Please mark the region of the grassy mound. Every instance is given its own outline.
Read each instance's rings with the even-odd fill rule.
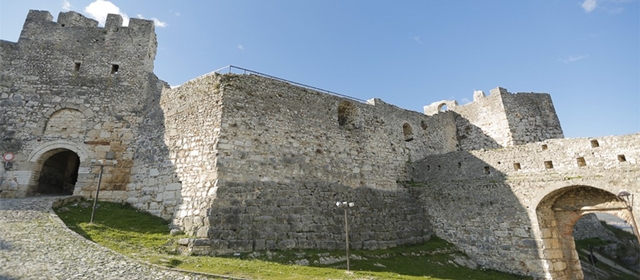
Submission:
[[[351,273],[345,273],[346,260],[344,251],[300,250],[244,253],[218,257],[188,256],[177,254],[176,241],[186,236],[170,236],[167,221],[126,205],[101,201],[96,212],[93,225],[89,223],[92,206],[90,201],[76,201],[55,207],[54,210],[69,228],[90,240],[128,256],[165,266],[187,270],[227,275],[240,278],[263,279],[499,279],[527,279],[529,278],[489,270],[471,269],[475,265],[452,245],[441,239],[434,238],[424,244],[372,251],[356,250],[351,252],[350,265]]]

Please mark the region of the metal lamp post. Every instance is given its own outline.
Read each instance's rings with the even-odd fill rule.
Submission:
[[[350,271],[350,266],[349,245],[349,237],[348,216],[348,208],[354,207],[356,203],[352,202],[336,202],[336,206],[344,209],[345,225],[345,231],[346,253],[347,267],[347,271]]]
[[[634,232],[635,235],[638,240],[638,244],[640,245],[640,235],[635,218],[633,213],[633,209],[634,195],[626,191],[622,191],[618,193],[617,197],[624,202],[630,215],[633,228]]]
[[[93,224],[95,211],[96,209],[98,199],[101,183],[104,168],[104,164],[103,160],[99,160],[100,168],[98,183],[95,196],[94,199],[93,204],[90,221],[90,224]]]
[[[100,168],[99,176],[98,181],[98,183],[94,199],[93,204],[90,221],[90,224],[93,224],[94,218],[95,213],[98,199],[101,183],[103,173],[105,164],[105,161],[101,160],[98,161]],[[106,154],[105,158],[108,160],[112,160],[111,164],[113,165],[117,164],[117,161],[113,160],[114,158],[114,153],[110,151]]]

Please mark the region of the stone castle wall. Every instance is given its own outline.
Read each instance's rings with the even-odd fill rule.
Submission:
[[[406,163],[428,155],[456,150],[454,118],[450,114],[431,117],[412,111],[404,110],[375,99],[365,103],[316,92],[258,76],[221,76],[224,86],[222,133],[217,147],[220,152],[218,159],[219,177],[225,181],[243,182],[263,181],[285,183],[300,180],[318,180],[355,187],[368,187],[376,189],[395,190],[397,181],[406,181]]]
[[[474,102],[459,106],[455,100],[438,101],[424,107],[425,115],[434,115],[443,111],[444,106],[457,114],[457,131],[460,149],[469,151],[483,149],[505,147],[564,137],[560,124],[551,100],[550,95],[543,93],[509,93],[506,89],[498,87],[490,91],[490,95],[486,96],[482,91],[474,91]]]
[[[92,198],[96,188],[101,163],[105,165],[100,196],[104,200],[123,201],[172,221],[172,225],[192,236],[183,243],[195,254],[212,254],[242,251],[305,248],[338,249],[344,246],[343,210],[334,206],[336,201],[356,202],[349,214],[351,248],[375,249],[422,242],[434,233],[457,245],[482,266],[542,278],[579,279],[579,262],[573,254],[571,229],[579,216],[598,208],[631,221],[617,194],[622,188],[639,194],[640,134],[590,139],[563,139],[561,128],[549,94],[509,93],[503,88],[493,89],[489,96],[475,91],[473,103],[460,106],[454,101],[440,101],[425,107],[425,114],[405,110],[376,99],[364,102],[327,94],[258,75],[208,74],[171,89],[152,73],[157,42],[151,21],[132,19],[128,27],[121,26],[122,18],[109,14],[105,28],[97,27],[97,22],[74,12],[61,13],[55,23],[48,12],[30,11],[18,43],[0,41],[0,121],[0,153],[14,152],[17,158],[0,169],[0,197],[21,197],[38,194],[39,176],[54,169],[44,164],[67,150],[78,157],[77,179],[72,193]]]
[[[75,194],[91,197],[97,184],[100,160],[104,160],[109,152],[114,158],[107,161],[102,181],[101,198],[124,201],[127,197],[127,190],[136,179],[131,172],[134,165],[138,137],[143,134],[138,129],[144,121],[144,113],[151,107],[154,96],[159,97],[159,89],[164,85],[152,72],[157,42],[152,21],[132,20],[128,27],[121,26],[122,17],[110,14],[105,28],[97,27],[97,22],[74,12],[60,13],[57,22],[51,21],[52,17],[47,11],[30,11],[18,43],[0,41],[1,69],[0,78],[0,103],[3,113],[0,117],[1,149],[3,153],[12,152],[17,155],[11,167],[3,172],[0,196],[22,196],[35,194],[43,162],[55,153],[66,150],[75,152],[80,159],[77,182],[74,190]]]
[[[560,234],[548,229],[540,231],[538,227],[550,221],[551,217],[538,212],[544,196],[558,189],[586,186],[603,189],[615,194],[622,190],[637,192],[640,181],[640,134],[599,138],[551,139],[540,142],[498,149],[453,152],[445,154],[429,156],[412,166],[413,174],[411,181],[404,184],[420,194],[421,203],[437,235],[455,244],[480,264],[495,269],[546,278],[545,271],[554,270],[563,271],[566,267],[547,261],[542,257],[544,249],[554,250],[560,248],[556,240]],[[556,201],[555,208],[563,204]]]
[[[208,228],[209,224],[208,217],[212,203],[217,198],[218,162],[219,149],[217,147],[221,137],[222,108],[223,90],[217,75],[200,77],[173,89],[164,89],[162,100],[162,108],[165,113],[165,127],[164,142],[170,149],[169,157],[175,169],[171,175],[181,182],[180,195],[181,204],[175,213],[173,223],[188,233],[202,235]]]
[[[514,145],[519,145],[528,143],[537,142],[549,139],[564,138],[563,132],[552,102],[550,95],[545,93],[520,93],[508,94],[501,94],[505,110],[505,114],[509,124],[509,129],[512,136]]]
[[[310,248],[336,249],[341,246],[341,210],[334,205],[336,201],[348,200],[359,202],[353,213],[351,224],[360,229],[351,236],[354,248],[375,249],[420,242],[429,236],[430,230],[413,196],[397,186],[397,181],[406,179],[406,164],[412,157],[419,158],[427,154],[456,149],[452,115],[443,115],[431,118],[415,112],[406,111],[377,100],[366,103],[324,94],[262,77],[245,75],[221,75],[213,73],[199,78],[168,92],[167,100],[196,100],[197,106],[182,106],[181,101],[166,103],[167,118],[176,121],[178,139],[183,140],[183,148],[170,144],[179,162],[185,162],[184,168],[176,164],[177,175],[183,178],[183,204],[174,221],[199,239],[190,245],[201,253],[273,249]],[[173,114],[179,107],[190,117],[176,118]],[[173,96],[176,91],[186,92],[184,96]],[[184,183],[194,177],[201,181]],[[185,174],[180,170],[189,170],[195,174]],[[186,200],[191,192],[199,194],[193,196]],[[207,131],[217,133],[204,136]],[[206,150],[198,150],[201,144]]]

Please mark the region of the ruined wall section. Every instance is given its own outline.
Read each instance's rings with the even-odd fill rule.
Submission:
[[[105,29],[97,26],[97,22],[74,12],[60,13],[57,22],[51,21],[52,17],[47,11],[30,11],[18,43],[1,41],[0,94],[0,107],[4,113],[0,117],[0,135],[3,140],[2,153],[11,151],[17,154],[11,172],[3,174],[4,196],[24,196],[33,191],[38,179],[40,165],[51,155],[50,151],[65,149],[72,150],[82,158],[75,193],[90,197],[97,184],[98,160],[105,159],[107,153],[112,152],[115,160],[110,162],[103,177],[101,199],[125,200],[127,186],[130,182],[135,150],[134,140],[147,96],[157,91],[157,84],[161,83],[152,72],[156,46],[153,22],[144,20],[132,20],[128,27],[121,27],[122,19],[119,15],[109,15]]]
[[[500,94],[493,94],[486,96],[482,93],[474,95],[474,102],[465,105],[452,108],[453,111],[459,114],[456,121],[457,127],[458,138],[460,142],[460,149],[468,151],[472,150],[496,148],[512,145],[509,133],[508,122],[502,102]]]
[[[485,96],[483,91],[474,91],[474,101],[464,105],[458,105],[456,101],[450,100],[438,101],[424,107],[425,114],[432,115],[441,113],[445,105],[448,111],[452,111],[458,114],[456,119],[457,133],[460,149],[466,151],[497,148],[536,142],[548,139],[563,138],[563,133],[550,96],[545,93],[510,93],[505,89],[499,87],[491,90],[489,96]]]
[[[564,138],[563,132],[550,95],[545,93],[518,93],[508,94],[501,94],[511,136],[514,145],[519,145],[541,141],[549,139]]]
[[[552,250],[544,254],[556,254],[560,247],[549,229],[538,230],[538,219],[550,219],[537,216],[536,209],[542,197],[555,187],[586,186],[603,189],[615,194],[624,189],[632,193],[640,192],[640,134],[597,138],[551,139],[541,142],[490,150],[460,151],[439,155],[428,156],[422,161],[414,164],[412,181],[406,185],[420,194],[420,199],[426,214],[432,222],[437,235],[457,245],[481,265],[490,268],[538,277],[545,277],[545,273],[555,273],[563,270],[567,267],[555,261],[556,255],[541,257],[543,250]],[[640,207],[637,201],[633,208]]]
[[[486,97],[482,91],[476,91],[474,95],[474,101],[464,105],[459,105],[454,101],[438,101],[424,107],[425,114],[430,115],[443,113],[441,107],[446,104],[448,111],[456,112],[456,118],[457,138],[459,142],[459,149],[467,151],[490,148],[497,148],[512,145],[511,136],[508,127],[508,123],[500,92],[494,92],[490,95]]]

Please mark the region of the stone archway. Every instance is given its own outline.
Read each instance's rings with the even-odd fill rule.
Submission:
[[[550,275],[554,279],[583,279],[584,277],[573,237],[573,228],[575,224],[582,216],[590,213],[603,212],[611,214],[631,223],[630,216],[625,204],[615,194],[598,188],[587,186],[570,186],[551,192],[541,200],[536,209],[537,217],[543,243],[542,255]]]
[[[41,164],[37,173],[37,183],[31,193],[37,194],[54,195],[72,195],[78,178],[78,174],[80,163],[80,157],[73,151],[66,149],[54,149],[42,155],[42,157],[37,161]]]

